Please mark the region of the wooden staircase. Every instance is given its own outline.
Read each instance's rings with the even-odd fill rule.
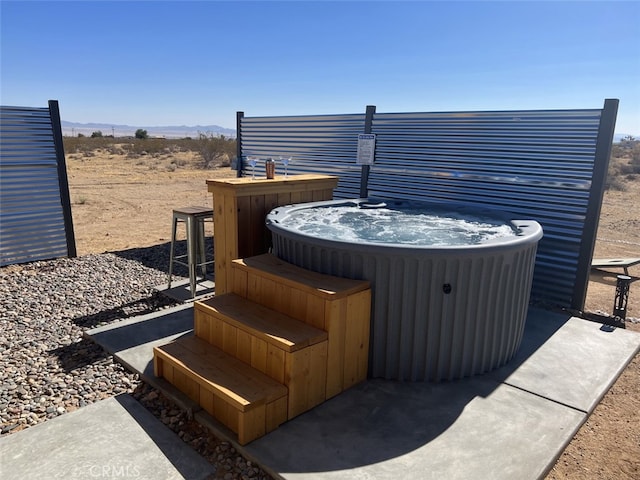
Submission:
[[[270,254],[232,261],[231,292],[194,304],[194,337],[184,337],[163,346],[154,348],[154,368],[156,376],[163,377],[182,391],[214,417],[237,434],[239,443],[245,444],[270,432],[286,421],[318,405],[327,399],[366,379],[367,371],[371,296],[368,282],[343,279],[315,273],[291,265]]]

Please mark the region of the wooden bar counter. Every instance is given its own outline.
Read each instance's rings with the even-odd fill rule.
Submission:
[[[265,224],[265,217],[273,208],[283,205],[316,201],[331,200],[338,181],[338,176],[310,174],[277,176],[273,179],[244,177],[207,180],[208,191],[213,194],[214,222],[215,286],[216,296],[231,291],[231,280],[232,274],[231,263],[234,259],[250,257],[267,252],[271,246],[270,233]]]

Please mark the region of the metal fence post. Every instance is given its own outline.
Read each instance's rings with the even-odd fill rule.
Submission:
[[[244,112],[238,111],[236,115],[236,140],[237,144],[236,153],[236,163],[237,177],[241,177],[242,173],[242,141],[241,122],[244,116]]]
[[[58,177],[61,204],[63,213],[63,218],[65,229],[68,257],[73,258],[77,255],[71,208],[68,179],[61,126],[61,124],[58,101],[49,99],[48,104],[53,134],[53,139],[57,163]]]
[[[368,181],[370,170],[370,165],[363,165],[361,173],[360,196],[362,198],[368,198]],[[369,104],[366,108],[364,130],[363,134],[368,134],[372,133],[372,127],[373,117],[377,107]],[[375,149],[374,151],[374,164],[375,162]]]
[[[595,245],[597,230],[604,193],[608,168],[611,152],[619,100],[615,99],[606,99],[602,110],[596,144],[591,186],[583,230],[583,237],[581,241],[572,302],[572,308],[579,311],[584,309],[591,265]]]

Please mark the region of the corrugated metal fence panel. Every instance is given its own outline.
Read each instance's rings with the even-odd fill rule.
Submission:
[[[469,203],[509,210],[520,218],[537,220],[544,227],[544,237],[539,246],[532,294],[532,298],[559,305],[571,306],[586,212],[589,202],[601,110],[564,110],[560,111],[531,111],[374,114],[372,133],[376,133],[376,153],[369,179],[369,196]]]
[[[335,198],[351,198],[359,196],[361,168],[355,164],[358,134],[363,132],[365,115],[361,114],[265,117],[245,117],[241,119],[239,136],[241,144],[242,176],[251,176],[251,168],[247,163],[247,157],[256,156],[262,160],[256,167],[256,175],[265,176],[264,159],[272,157],[277,161],[280,156],[292,157],[292,161],[288,168],[288,173],[317,173],[338,175],[340,179],[335,192]],[[277,174],[281,174],[285,171],[282,163],[276,163]]]
[[[0,114],[0,266],[65,256],[68,254],[68,248],[58,173],[58,165],[50,110],[45,108],[13,107],[1,106]]]

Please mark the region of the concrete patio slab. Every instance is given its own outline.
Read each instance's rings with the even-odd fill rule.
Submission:
[[[146,375],[153,374],[153,346],[165,344],[174,339],[193,332],[193,304],[186,304],[156,312],[127,319],[119,322],[85,331],[84,336],[96,342],[131,370]]]
[[[494,479],[539,478],[549,469],[601,398],[640,348],[640,334],[544,310],[530,309],[521,348],[515,358],[504,367],[485,375],[448,383],[407,383],[370,380],[288,422],[273,432],[239,450],[277,477],[290,479],[343,478],[490,478]],[[193,310],[188,306],[163,311],[87,332],[87,336],[100,344],[122,362],[163,388],[152,372],[153,346],[183,335],[192,335]],[[214,429],[219,436],[234,441],[228,431],[195,405],[191,405],[196,418]],[[169,330],[170,336],[161,337]]]
[[[488,379],[480,378],[445,384],[414,384],[373,380],[357,387],[287,423],[275,431],[245,447],[248,454],[270,470],[287,479],[330,479],[357,478],[386,479],[409,478],[432,479],[534,479],[543,474],[585,419],[586,414]]]
[[[490,373],[489,376],[507,384],[588,413],[592,411],[640,348],[640,337],[637,333],[573,317],[567,319],[565,315],[536,310],[531,310],[527,322],[527,327],[522,347],[512,362],[502,368]]]
[[[191,297],[190,283],[189,278],[173,281],[170,288],[169,288],[168,284],[163,284],[156,287],[156,290],[174,300],[182,302],[192,302],[212,296],[215,292],[215,282],[208,280],[201,280],[196,283],[196,290],[195,297]]]
[[[166,380],[162,378],[155,377],[153,369],[153,348],[167,343],[184,335],[193,335],[193,304],[189,303],[152,313],[131,318],[119,322],[85,331],[84,336],[97,343],[130,371],[138,373],[143,380],[162,391],[182,408],[192,413],[198,410],[199,406]]]
[[[216,473],[216,469],[180,439],[133,398],[129,395],[123,394],[96,403],[0,439],[0,476],[5,480],[46,479],[128,478],[155,480],[205,479]]]
[[[375,478],[448,478],[535,479],[544,476],[605,393],[640,348],[640,337],[637,333],[608,327],[564,314],[530,309],[522,345],[516,357],[504,367],[486,375],[442,384],[416,384],[371,380],[288,422],[277,430],[245,447],[247,454],[265,467],[286,479]]]

